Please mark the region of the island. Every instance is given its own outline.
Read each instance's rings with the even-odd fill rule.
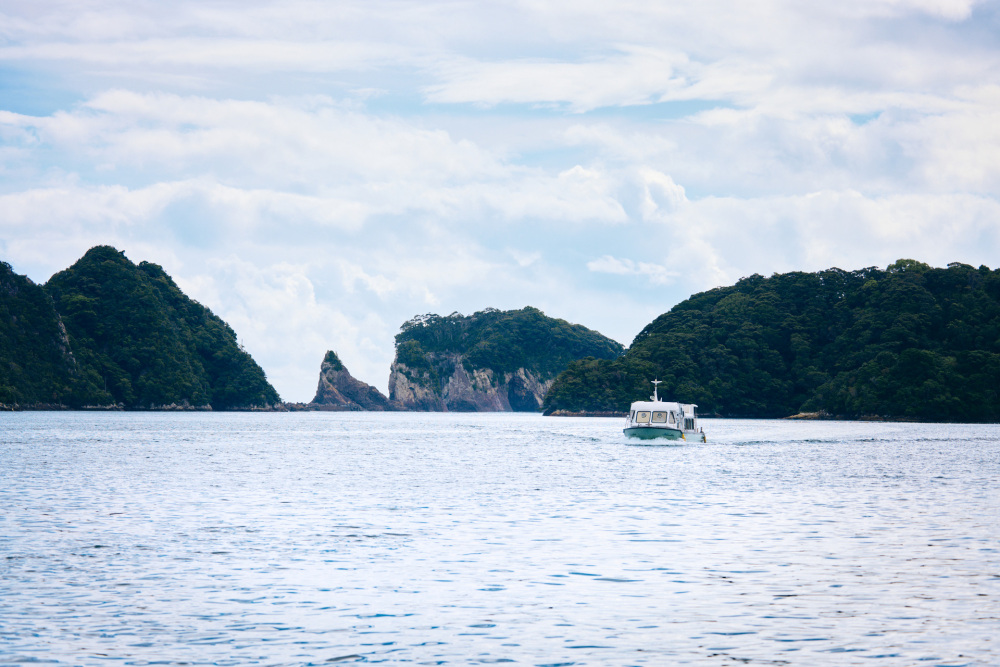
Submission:
[[[735,284],[695,294],[646,325],[623,356],[613,359],[587,358],[570,362],[544,397],[546,414],[606,413],[625,410],[630,403],[649,394],[649,380],[661,379],[660,396],[697,404],[701,414],[734,417],[772,418],[793,416],[892,419],[938,422],[1000,422],[1000,270],[955,263],[939,269],[911,259],[900,259],[883,270],[871,267],[850,271],[834,268],[813,273],[797,272],[743,278]]]
[[[232,328],[205,307],[186,296],[160,266],[149,262],[133,263],[123,253],[108,245],[91,248],[81,259],[40,286],[14,272],[8,263],[0,263],[0,403],[9,408],[84,408],[246,410],[273,409],[281,400],[261,368],[240,345]]]
[[[402,409],[429,411],[540,411],[544,397],[555,379],[572,361],[586,357],[605,360],[615,359],[625,351],[621,344],[581,325],[546,316],[541,310],[528,306],[518,310],[503,311],[491,308],[466,316],[456,313],[446,316],[431,314],[416,317],[403,324],[395,339],[396,353],[389,380],[389,399]]]

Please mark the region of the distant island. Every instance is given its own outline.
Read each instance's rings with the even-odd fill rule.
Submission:
[[[10,408],[197,409],[229,410],[271,409],[281,401],[258,364],[241,348],[232,329],[208,309],[185,296],[159,265],[145,262],[136,265],[111,246],[92,247],[75,265],[55,275],[43,286],[13,272],[10,265],[0,262],[0,405]]]
[[[698,404],[702,414],[736,417],[772,418],[803,414],[814,417],[906,419],[947,422],[1000,422],[1000,270],[954,263],[942,269],[904,258],[881,270],[871,267],[854,271],[831,269],[814,273],[797,272],[744,278],[732,286],[714,289],[689,297],[642,329],[622,358],[610,359],[591,358],[573,361],[556,380],[543,401],[546,414],[614,412],[649,394],[651,378],[661,379],[660,395]]]
[[[504,311],[490,308],[468,315],[421,315],[403,323],[397,336],[387,395],[352,376],[334,350],[327,351],[321,362],[316,395],[309,404],[285,404],[229,326],[208,309],[185,296],[160,266],[146,262],[135,264],[114,248],[100,245],[40,286],[0,261],[0,408],[15,409],[482,411],[542,411],[549,415],[614,415],[650,393],[650,379],[661,379],[660,396],[698,404],[701,415],[758,418],[790,417],[972,422],[1000,422],[1000,270],[953,263],[942,269],[904,258],[887,267],[749,276],[732,285],[695,294],[646,325],[628,349],[590,328],[549,317],[535,307]]]
[[[445,316],[431,314],[417,317],[403,324],[396,338],[396,353],[389,381],[390,399],[406,409],[441,411],[540,411],[545,394],[555,379],[574,360],[586,357],[611,360],[625,351],[621,344],[581,325],[549,317],[537,308],[526,307],[519,310],[504,311],[488,309],[466,316],[455,313]]]
[[[455,411],[467,412],[540,411],[545,394],[557,375],[573,360],[585,357],[612,359],[625,352],[621,344],[583,326],[547,316],[538,309],[530,306],[519,310],[504,311],[488,309],[466,316],[456,313],[446,316],[431,314],[416,317],[404,323],[396,337],[396,356],[391,368],[388,397],[352,377],[333,351],[327,352],[322,364],[317,394],[312,402],[296,409]]]

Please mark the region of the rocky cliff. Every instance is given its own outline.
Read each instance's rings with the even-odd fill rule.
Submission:
[[[520,368],[513,372],[498,373],[491,369],[466,369],[461,355],[453,352],[431,355],[431,364],[437,369],[436,382],[432,381],[430,372],[419,373],[402,363],[393,363],[390,381],[390,396],[404,409],[434,411],[465,411],[486,412],[509,411],[538,411],[553,379],[543,379],[529,369]]]
[[[333,351],[328,351],[322,361],[317,393],[310,406],[322,410],[348,410],[385,411],[394,409],[388,398],[374,387],[354,378]]]
[[[613,359],[622,353],[622,345],[582,326],[547,317],[537,308],[528,307],[514,311],[485,310],[466,317],[456,313],[448,316],[424,315],[405,323],[396,338],[396,358],[392,366],[389,387],[390,399],[402,409],[433,411],[537,411],[554,379],[573,360],[586,357]]]

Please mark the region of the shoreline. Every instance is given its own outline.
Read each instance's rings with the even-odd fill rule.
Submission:
[[[171,404],[165,406],[143,407],[128,407],[117,405],[72,407],[61,404],[46,404],[42,403],[26,405],[0,403],[0,412],[191,412],[256,413],[329,412],[406,412],[423,413],[429,411],[417,410],[365,410],[352,406],[338,406],[310,403],[283,403],[271,406],[216,409],[209,405],[197,406]],[[867,415],[851,417],[820,412],[804,412],[784,417],[724,417],[720,415],[699,415],[706,419],[736,419],[759,420],[770,419],[786,421],[836,421],[859,422],[913,423],[995,424],[999,422],[983,422],[975,421],[953,422],[924,421],[910,417],[897,416]],[[625,418],[628,413],[613,411],[578,411],[556,410],[549,413],[531,412],[547,417]],[[514,414],[518,411],[494,411]]]

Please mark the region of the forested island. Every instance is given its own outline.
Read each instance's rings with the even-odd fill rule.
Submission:
[[[660,395],[698,404],[700,413],[731,417],[784,417],[800,413],[847,418],[911,419],[921,421],[1000,422],[1000,270],[953,263],[943,270],[912,260],[899,260],[882,271],[873,267],[852,271],[833,269],[812,273],[797,272],[744,278],[732,286],[716,288],[690,297],[645,326],[622,357],[610,360],[593,358],[574,361],[559,375],[544,400],[546,414],[620,411],[649,394],[649,379],[661,379]]]
[[[390,399],[404,409],[444,411],[539,411],[545,394],[555,378],[571,361],[585,357],[613,359],[625,351],[621,344],[583,326],[547,316],[537,308],[527,307],[519,310],[502,311],[491,308],[466,316],[456,313],[446,316],[432,314],[416,317],[403,324],[396,338],[396,355],[390,378]]]
[[[309,404],[285,406],[259,366],[240,346],[232,329],[208,309],[185,296],[160,266],[143,261],[136,265],[115,248],[99,246],[40,286],[0,261],[0,408],[425,410],[432,411],[543,411],[547,414],[616,414],[649,394],[651,378],[661,379],[660,396],[698,404],[701,415],[772,418],[806,414],[820,417],[906,419],[923,421],[1000,422],[1000,271],[957,263],[938,269],[913,260],[900,260],[887,267],[754,276],[689,297],[647,325],[628,348],[586,327],[549,317],[534,307],[505,311],[490,308],[468,315],[422,315],[405,322],[396,336],[388,396],[351,376],[333,350],[323,357],[315,399]]]
[[[500,411],[539,411],[546,392],[556,377],[572,360],[587,357],[614,359],[625,351],[621,344],[583,326],[547,316],[538,309],[530,306],[517,310],[503,311],[491,308],[466,316],[456,313],[446,316],[431,314],[418,316],[404,323],[395,338],[396,355],[391,368],[388,397],[351,377],[334,352],[328,352],[323,361],[316,398],[305,409],[343,409],[487,412]]]
[[[281,402],[259,365],[241,348],[232,329],[208,309],[185,296],[159,265],[145,262],[136,265],[111,246],[92,247],[75,265],[55,275],[43,286],[13,272],[9,264],[0,262],[0,406],[25,408],[234,409],[267,409]]]

